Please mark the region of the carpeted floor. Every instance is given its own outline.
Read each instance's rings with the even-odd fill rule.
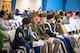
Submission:
[[[79,43],[79,49],[77,46],[75,49],[76,53],[80,53],[80,39],[79,41],[78,45]]]
[[[4,48],[2,49],[9,51],[10,49],[9,41],[8,43],[7,41],[4,45]],[[78,42],[79,45],[79,49],[77,46],[75,49],[76,53],[80,53],[80,40],[79,43]]]

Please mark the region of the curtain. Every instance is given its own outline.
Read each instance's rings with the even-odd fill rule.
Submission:
[[[63,0],[63,9],[61,9],[65,11],[66,5],[66,0]]]
[[[12,11],[14,11],[16,6],[16,0],[12,0]]]
[[[42,0],[42,11],[45,11],[46,9],[47,4],[47,0]]]

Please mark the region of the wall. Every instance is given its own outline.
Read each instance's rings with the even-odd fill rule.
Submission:
[[[10,0],[2,0],[5,1],[12,1]]]
[[[80,10],[80,0],[67,0],[66,2],[66,6],[65,10],[70,11],[71,10],[75,12],[76,10]]]
[[[47,9],[51,10],[55,10],[54,11],[63,9],[62,8],[62,0],[48,0],[47,3],[47,8],[45,9],[49,10]]]
[[[47,4],[47,8],[45,9],[49,10],[47,9],[54,10],[59,10],[63,9],[64,4],[63,6],[63,0],[48,0]],[[75,12],[76,10],[80,10],[80,0],[66,0],[65,9],[66,11],[70,11],[71,10]]]
[[[42,0],[17,0],[16,3],[16,8],[18,8],[21,12],[21,13],[26,9],[30,8],[32,10],[38,10],[38,8],[40,8]]]
[[[3,1],[12,1],[10,0],[0,0],[0,11],[2,9]]]
[[[3,1],[4,0],[0,0],[0,11],[2,9]]]

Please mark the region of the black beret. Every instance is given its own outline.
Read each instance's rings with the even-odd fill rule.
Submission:
[[[32,13],[28,15],[28,17],[33,18],[37,15],[34,13]]]
[[[52,19],[53,17],[52,13],[51,15],[50,13],[48,16],[47,14],[47,19]]]
[[[29,18],[23,18],[22,23],[25,24],[29,24],[31,21],[31,19]]]

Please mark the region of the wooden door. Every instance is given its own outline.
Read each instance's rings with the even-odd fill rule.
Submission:
[[[12,7],[11,2],[12,1],[4,1],[3,4],[4,8],[3,6],[3,10],[7,10],[11,11],[11,5]]]

